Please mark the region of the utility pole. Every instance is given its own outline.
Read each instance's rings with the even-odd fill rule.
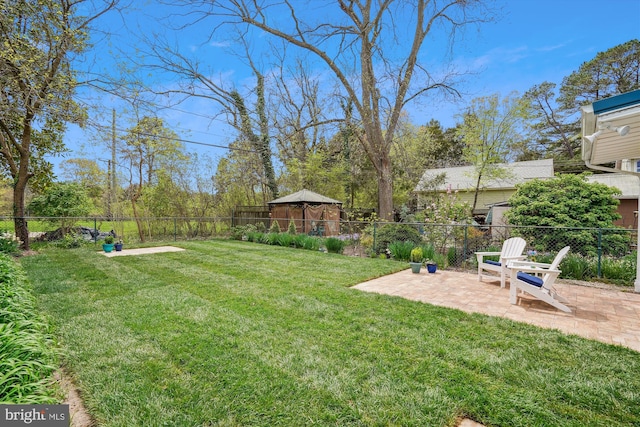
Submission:
[[[113,214],[112,208],[115,204],[117,199],[116,192],[116,186],[117,182],[116,177],[116,113],[115,108],[112,111],[112,138],[111,151],[110,172],[109,170],[110,176],[109,203],[109,217],[111,218]]]

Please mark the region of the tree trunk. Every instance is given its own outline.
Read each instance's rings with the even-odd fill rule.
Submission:
[[[142,223],[139,217],[137,209],[137,203],[136,203],[140,196],[140,192],[139,191],[131,198],[132,206],[132,211],[135,219],[139,234],[140,241],[143,243],[145,242],[144,232]]]
[[[389,156],[384,156],[380,161],[380,166],[377,170],[378,186],[378,212],[381,219],[390,221],[394,221],[393,208],[393,182],[391,164]]]
[[[482,173],[481,171],[478,175],[475,188],[474,194],[474,198],[472,208],[472,216],[475,211],[477,205],[478,197],[480,189],[482,178]]]
[[[31,142],[31,130],[30,121],[25,120],[22,137],[21,146],[28,148],[19,150],[20,158],[17,175],[14,175],[15,182],[13,191],[14,203],[13,209],[14,211],[14,218],[15,234],[21,243],[20,248],[25,251],[30,249],[28,224],[25,216],[25,197],[28,181],[30,177],[29,170],[30,154],[29,149]]]
[[[27,181],[18,179],[14,188],[13,194],[14,200],[14,224],[16,237],[20,240],[20,248],[25,251],[30,249],[29,234],[27,221],[25,217],[25,203],[24,198]]]

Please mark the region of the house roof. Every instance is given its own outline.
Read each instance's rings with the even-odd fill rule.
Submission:
[[[499,166],[508,170],[507,177],[492,180],[484,183],[483,190],[499,189],[515,189],[515,185],[537,178],[544,179],[554,177],[553,159],[538,160],[499,164]],[[444,183],[435,188],[436,191],[459,190],[469,190],[475,188],[476,183],[473,166],[465,166],[461,167],[456,167],[426,170],[414,191],[419,192],[425,191],[425,184],[437,176],[444,173],[446,176]]]
[[[621,193],[616,197],[620,199],[637,199],[640,195],[640,188],[638,184],[638,178],[632,175],[623,173],[607,173],[603,174],[596,174],[588,176],[587,179],[590,182],[598,182],[606,185],[610,187],[614,187],[620,190]]]
[[[304,189],[297,192],[268,202],[269,205],[274,204],[302,203],[304,202],[311,203],[339,204],[342,204],[342,202],[319,194],[309,190]]]

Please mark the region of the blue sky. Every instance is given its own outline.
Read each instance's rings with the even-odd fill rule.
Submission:
[[[522,93],[534,85],[547,81],[560,84],[563,78],[600,52],[632,39],[640,39],[640,0],[503,0],[496,3],[501,10],[495,22],[486,23],[477,28],[468,28],[455,47],[452,60],[457,67],[472,71],[458,87],[465,95],[456,103],[437,100],[423,102],[410,106],[409,113],[414,124],[421,125],[435,117],[447,128],[455,124],[456,116],[472,98],[498,93],[504,96],[514,91]],[[97,43],[99,63],[95,66],[104,71],[113,66],[114,51],[123,48],[129,51],[142,47],[139,36],[162,30],[154,21],[157,15],[166,12],[153,1],[133,2],[140,10],[131,10],[122,15],[109,17],[108,28],[116,35]],[[225,146],[237,135],[220,121],[206,119],[216,115],[217,105],[202,101],[193,101],[169,110],[162,110],[157,113],[185,139]],[[236,60],[225,53],[225,42],[216,38],[205,44],[201,27],[197,36],[188,31],[166,34],[189,53],[197,51],[203,60],[211,58],[210,68],[241,86],[249,74]],[[64,158],[82,157],[109,158],[108,152],[100,145],[88,145],[89,134],[72,126],[64,139],[70,151]],[[187,144],[187,150],[205,153],[215,159],[226,154],[224,149]],[[107,108],[107,114],[94,120],[110,126],[110,112]],[[113,100],[101,94],[103,105],[110,106]],[[128,128],[130,123],[119,123],[117,127]]]

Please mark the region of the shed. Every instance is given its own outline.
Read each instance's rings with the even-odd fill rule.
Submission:
[[[340,218],[342,202],[319,194],[309,190],[304,189],[295,193],[268,202],[270,216],[272,221],[277,221],[281,230],[287,230],[291,220],[293,220],[296,227],[296,232],[300,233],[313,234],[327,236],[335,236],[340,234]]]

